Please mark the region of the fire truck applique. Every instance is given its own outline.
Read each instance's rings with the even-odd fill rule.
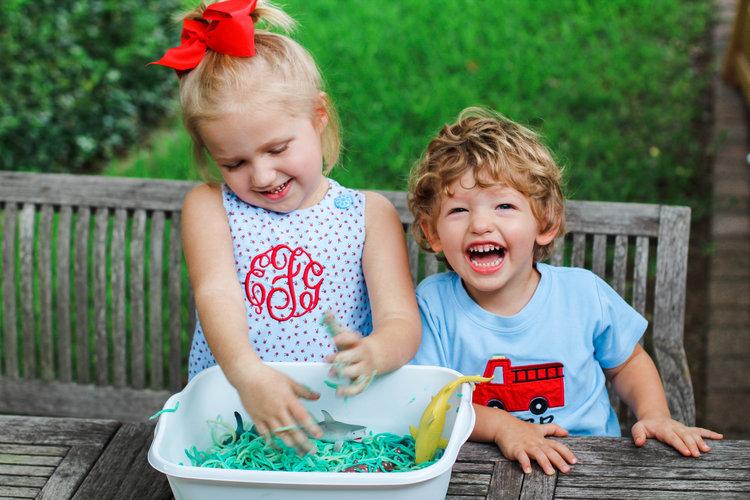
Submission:
[[[548,408],[564,406],[563,364],[558,362],[519,366],[511,366],[511,360],[502,356],[493,356],[487,363],[483,377],[493,377],[493,381],[476,384],[473,395],[473,402],[481,405],[498,408],[508,411],[529,411],[535,415],[542,415]]]

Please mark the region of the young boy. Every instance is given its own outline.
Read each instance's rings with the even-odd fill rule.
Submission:
[[[477,385],[473,396],[477,420],[470,440],[496,443],[505,457],[519,462],[525,473],[531,471],[530,460],[535,460],[548,475],[556,468],[567,473],[577,459],[567,446],[546,436],[589,435],[620,436],[620,427],[604,386],[607,378],[638,419],[631,432],[636,446],[642,446],[649,437],[669,444],[684,455],[696,457],[710,449],[703,438],[722,439],[721,435],[705,429],[685,426],[671,418],[656,366],[638,342],[648,323],[602,280],[588,270],[550,266],[539,262],[547,256],[556,236],[564,233],[564,201],[561,188],[561,170],[533,132],[495,113],[479,108],[464,109],[456,123],[444,127],[411,172],[409,205],[414,217],[413,231],[422,248],[443,254],[451,271],[426,278],[416,290],[423,324],[423,340],[413,363],[447,366],[465,374],[483,374],[486,366],[498,366],[493,382]],[[529,396],[521,384],[508,384],[498,393],[502,375],[520,380],[544,379],[534,385],[544,397]]]

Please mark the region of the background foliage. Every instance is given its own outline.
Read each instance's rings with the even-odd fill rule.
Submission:
[[[154,2],[131,0],[3,0],[0,4],[0,46],[3,62],[0,66],[2,93],[0,99],[0,169],[79,172],[90,170],[104,160],[124,151],[150,127],[159,122],[169,107],[174,85],[173,76],[145,67],[145,63],[173,40],[177,33],[170,18],[179,7],[179,0],[161,0]]]
[[[341,165],[332,175],[348,186],[404,190],[409,166],[417,159],[432,134],[467,105],[484,104],[538,130],[565,168],[571,198],[658,202],[698,204],[690,195],[705,153],[700,126],[706,111],[701,99],[709,80],[700,64],[706,53],[712,3],[707,0],[609,0],[605,1],[549,0],[522,2],[511,0],[401,0],[394,2],[319,0],[284,0],[285,9],[301,23],[295,36],[312,52],[321,67],[342,117],[345,151]],[[176,119],[174,127],[157,136],[147,148],[108,168],[112,174],[175,178],[196,178],[190,165],[188,141]]]

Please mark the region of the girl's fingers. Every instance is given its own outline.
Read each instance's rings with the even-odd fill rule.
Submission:
[[[320,394],[314,391],[310,388],[302,384],[293,381],[293,390],[296,395],[303,398],[310,400],[316,400],[320,398]]]
[[[357,333],[349,331],[345,331],[341,333],[336,335],[333,339],[336,346],[339,351],[344,351],[353,347],[360,343],[362,340],[362,336]]]
[[[300,403],[291,408],[292,417],[307,433],[316,438],[320,438],[322,435],[322,430],[315,420],[314,420]]]
[[[710,451],[711,447],[707,444],[701,436],[697,436],[699,437],[696,437],[696,442],[698,447],[701,452],[705,453],[709,451]]]

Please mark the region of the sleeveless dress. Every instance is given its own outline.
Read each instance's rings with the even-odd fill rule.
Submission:
[[[246,203],[237,197],[226,185],[222,186],[223,205],[227,213],[233,245],[237,277],[244,291],[249,340],[260,358],[265,361],[322,361],[325,356],[334,352],[334,346],[326,329],[320,324],[323,313],[329,309],[341,324],[364,335],[372,332],[372,321],[370,305],[361,264],[365,237],[364,211],[365,198],[363,193],[348,189],[328,178],[329,188],[322,200],[314,206],[287,213],[269,211]],[[215,365],[216,361],[207,344],[198,317],[189,355],[189,380],[206,368]]]

